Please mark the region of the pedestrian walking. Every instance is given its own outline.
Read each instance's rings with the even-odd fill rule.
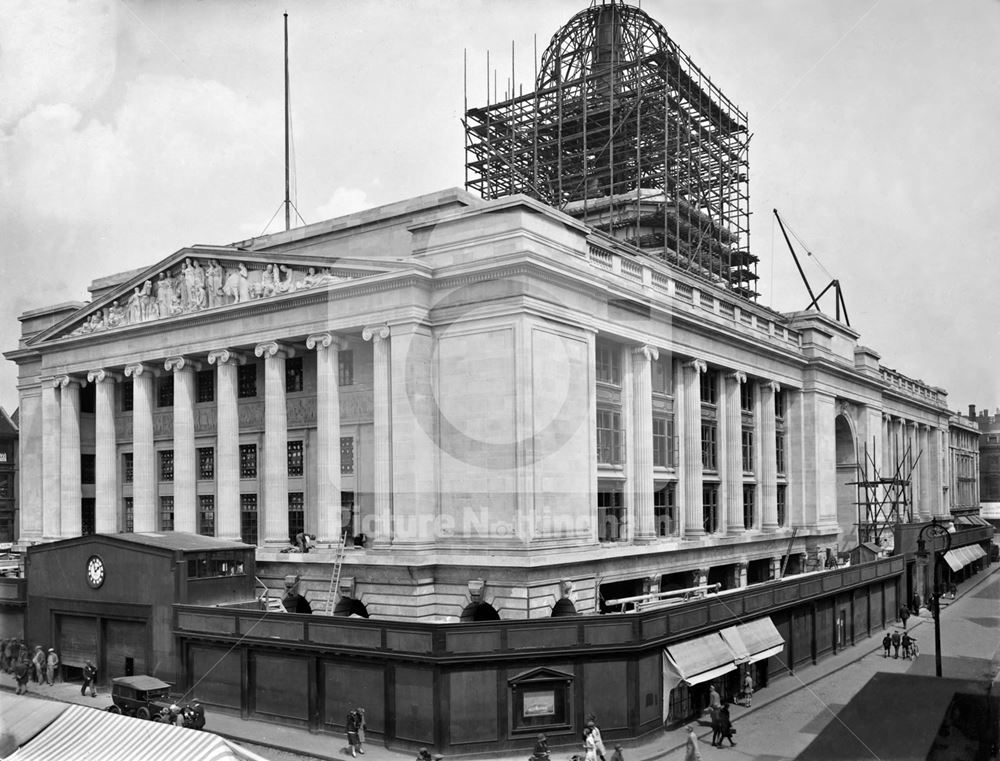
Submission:
[[[623,746],[620,744],[616,744],[610,761],[624,761],[623,754]]]
[[[894,630],[891,636],[891,643],[893,648],[894,654],[894,658],[899,659],[899,651],[901,643],[901,638],[900,634],[898,630]]]
[[[911,610],[914,615],[919,615],[921,606],[921,601],[920,596],[918,592],[914,592],[911,602]]]
[[[14,664],[13,671],[17,686],[16,695],[26,694],[27,689],[27,683],[29,679],[29,673],[31,669],[31,665],[29,661],[25,659],[20,659]]]
[[[58,676],[58,672],[60,664],[60,660],[54,648],[49,648],[46,660],[46,673],[48,685],[53,686]]]
[[[346,722],[346,729],[347,737],[350,748],[351,756],[356,757],[358,748],[360,745],[359,731],[361,719],[356,709],[353,709],[348,712]]]
[[[591,729],[591,733],[594,743],[597,756],[601,761],[606,761],[606,751],[603,742],[601,732],[596,723],[596,715],[591,713],[588,717],[588,722],[587,726]]]
[[[901,643],[903,651],[903,655],[905,659],[910,659],[911,653],[912,638],[905,631],[901,639]]]
[[[899,617],[903,624],[905,630],[907,626],[907,622],[910,615],[909,608],[905,604],[900,606],[899,613]]]
[[[357,731],[358,735],[358,751],[363,755],[365,752],[364,748],[366,728],[366,713],[365,708],[360,706],[355,709],[358,715],[358,727]]]
[[[593,727],[588,726],[584,728],[584,739],[585,761],[596,761],[597,757],[597,749],[593,731]]]
[[[694,726],[690,724],[686,726],[687,734],[687,738],[685,744],[685,761],[702,761],[702,758],[699,747],[698,739],[695,734]]]
[[[717,710],[712,710],[711,715],[712,738],[711,743],[713,747],[721,747],[722,735],[722,718],[721,707]]]
[[[745,674],[743,682],[743,693],[745,701],[745,706],[750,709],[751,706],[751,701],[754,688],[754,684],[752,676],[748,668]]]
[[[537,737],[532,756],[533,761],[549,761],[550,753],[547,741],[547,737],[544,733],[540,733]]]
[[[4,672],[9,672],[10,666],[10,652],[8,648],[9,639],[5,638],[0,641],[0,669]]]
[[[891,643],[891,638],[888,632],[886,632],[883,638],[882,642],[882,646],[884,650],[883,658],[888,658],[890,653]]]
[[[714,683],[710,685],[709,696],[709,709],[713,722],[716,718],[718,713],[722,706],[721,697]]]
[[[728,739],[731,746],[735,746],[732,736],[736,731],[732,724],[729,707],[728,705],[724,705],[721,710],[720,714],[721,734],[718,747],[722,748],[722,739]]]
[[[32,660],[33,669],[32,678],[36,683],[41,684],[45,682],[46,655],[42,645],[36,645]]]
[[[90,660],[86,660],[83,670],[83,683],[81,687],[81,695],[86,695],[88,688],[92,697],[97,697],[96,684],[97,667]]]
[[[949,584],[949,594],[952,599],[956,598],[957,592],[957,585],[953,582]]]

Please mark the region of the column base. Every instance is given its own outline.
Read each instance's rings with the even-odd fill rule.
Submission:
[[[776,522],[772,524],[763,524],[761,528],[763,532],[770,533],[774,533],[783,527],[779,526]]]

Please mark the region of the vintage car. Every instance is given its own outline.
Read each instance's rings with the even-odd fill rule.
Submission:
[[[112,695],[113,705],[106,709],[113,713],[119,713],[145,719],[159,717],[165,709],[169,712],[172,702],[169,696],[170,684],[149,675],[137,675],[112,678]]]

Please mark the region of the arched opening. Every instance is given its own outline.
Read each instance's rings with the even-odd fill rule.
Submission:
[[[837,521],[839,528],[838,544],[841,552],[849,551],[857,545],[858,497],[856,482],[858,481],[857,452],[855,437],[849,419],[841,413],[835,420],[836,494]]]
[[[488,603],[484,602],[471,602],[463,611],[459,621],[464,622],[491,621],[500,620],[500,616],[494,607]]]
[[[369,618],[369,615],[365,605],[359,600],[347,597],[341,597],[334,608],[333,616],[351,617],[350,616]]]
[[[571,600],[567,598],[562,598],[555,603],[552,610],[551,617],[573,616],[578,615],[575,606]]]
[[[622,604],[608,605],[609,601],[632,597],[643,594],[643,579],[634,579],[601,584],[599,588],[599,613],[614,613],[623,612]],[[626,608],[631,609],[631,603]]]

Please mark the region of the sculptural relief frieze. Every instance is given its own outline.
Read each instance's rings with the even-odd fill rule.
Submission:
[[[250,428],[263,428],[264,420],[264,402],[241,402],[238,407],[238,416],[239,426],[241,429]]]
[[[93,313],[69,334],[75,336],[206,310],[273,297],[352,279],[346,276],[335,274],[328,267],[318,271],[315,267],[297,268],[282,264],[267,264],[262,267],[210,259],[205,266],[196,258],[187,258],[177,267],[160,272],[157,278],[147,280],[124,299],[118,299]]]

